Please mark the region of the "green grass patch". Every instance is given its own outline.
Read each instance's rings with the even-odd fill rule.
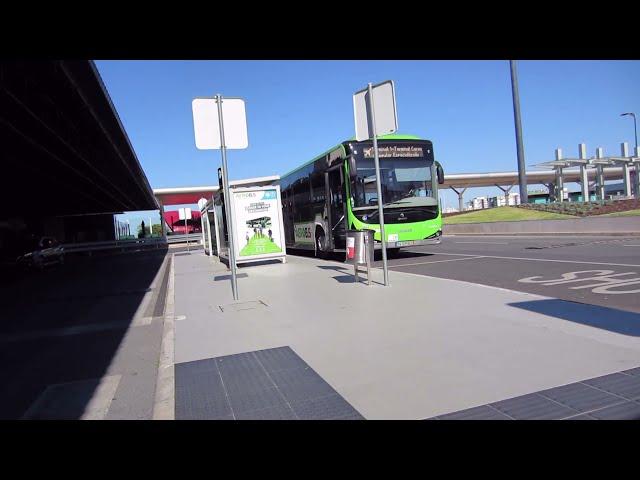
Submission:
[[[283,250],[273,241],[271,241],[266,235],[261,237],[259,236],[254,236],[250,239],[248,243],[240,252],[239,256],[248,256],[272,253],[278,253]]]
[[[495,208],[480,210],[444,218],[442,223],[447,224],[478,223],[505,221],[522,221],[535,220],[558,219],[565,219],[576,218],[575,216],[532,210],[522,208],[508,207],[497,207]]]
[[[620,212],[616,212],[607,214],[597,215],[599,216],[614,217],[636,216],[640,215],[640,209],[635,209],[633,210],[629,210]]]

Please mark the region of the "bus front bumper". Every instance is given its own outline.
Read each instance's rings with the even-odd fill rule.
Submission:
[[[431,238],[420,240],[401,241],[395,242],[391,242],[387,241],[386,244],[387,249],[399,248],[408,247],[430,245],[439,245],[441,242],[441,234]],[[376,241],[374,244],[374,249],[379,250],[383,247],[380,242]]]

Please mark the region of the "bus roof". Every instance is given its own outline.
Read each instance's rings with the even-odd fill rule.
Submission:
[[[284,178],[296,171],[314,162],[320,158],[334,151],[339,148],[344,148],[342,142],[330,149],[315,157],[301,165],[289,171],[285,174],[280,176],[280,178]],[[404,134],[398,134],[394,133],[394,134],[383,135],[378,137],[378,140],[423,140],[419,137],[414,135]],[[346,141],[356,141],[355,137],[353,137]]]
[[[380,136],[379,135],[378,140],[423,140],[419,137],[414,135],[404,134],[399,134],[393,133],[395,134],[391,134]],[[356,141],[355,136],[348,140],[351,141]]]

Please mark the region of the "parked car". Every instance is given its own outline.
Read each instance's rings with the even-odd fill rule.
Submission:
[[[45,266],[64,263],[64,250],[54,237],[41,237],[38,239],[32,236],[25,246],[27,250],[22,254],[18,256],[17,261],[18,265],[29,268],[44,268]]]

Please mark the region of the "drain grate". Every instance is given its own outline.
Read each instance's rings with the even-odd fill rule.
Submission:
[[[430,418],[440,420],[551,420],[555,419],[566,420],[640,420],[640,367],[632,369],[512,398]]]
[[[238,302],[230,304],[224,305],[219,305],[219,307],[222,312],[229,311],[239,311],[257,309],[262,309],[268,307],[266,303],[260,300],[252,301]]]
[[[180,420],[245,420],[348,420],[365,419],[356,409],[288,346],[175,364],[175,419]]]

